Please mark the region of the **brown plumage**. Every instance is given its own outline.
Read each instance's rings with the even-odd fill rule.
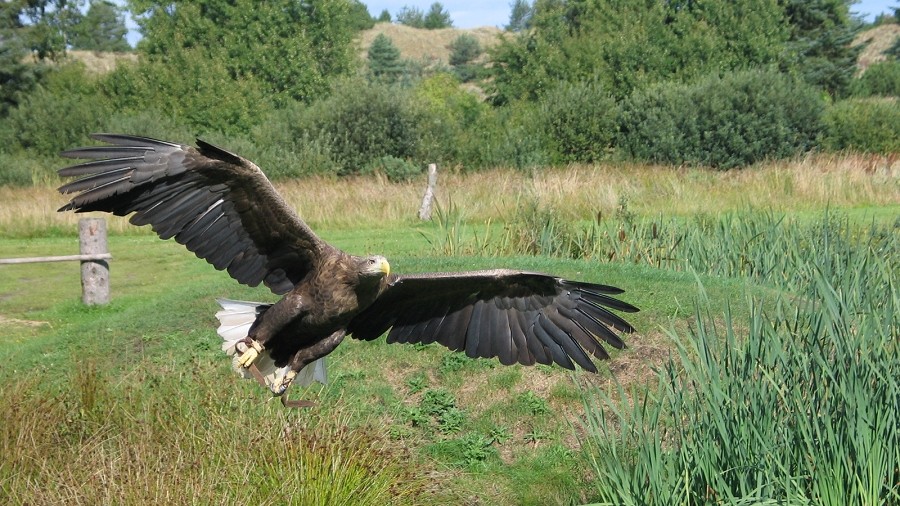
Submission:
[[[319,239],[278,194],[259,168],[244,158],[199,140],[198,148],[146,138],[113,134],[97,134],[92,137],[111,145],[66,150],[61,156],[93,160],[59,170],[60,176],[80,178],[61,187],[59,192],[76,195],[59,211],[102,211],[124,216],[132,213],[131,224],[148,225],[163,239],[172,238],[241,283],[256,287],[261,282],[283,298],[273,305],[222,300],[219,316],[225,351],[235,355],[236,368],[243,373],[249,369],[276,394],[282,394],[300,372],[299,380],[307,384],[323,362],[318,360],[334,350],[346,334],[370,341],[387,332],[387,342],[440,344],[473,357],[498,358],[502,364],[557,364],[574,370],[575,364],[591,372],[598,371],[591,358],[608,359],[602,341],[618,349],[625,345],[615,332],[632,333],[633,327],[609,309],[634,313],[637,309],[610,296],[623,292],[611,286],[571,281],[544,274],[507,270],[407,275],[389,274],[388,262],[381,256],[360,257],[345,253]]]

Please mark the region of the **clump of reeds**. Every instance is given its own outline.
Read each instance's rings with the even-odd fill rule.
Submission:
[[[804,249],[812,275],[796,290],[806,295],[792,302],[784,301],[752,308],[747,335],[738,336],[729,314],[718,328],[711,317],[698,311],[694,327],[688,335],[670,333],[678,351],[659,373],[657,387],[628,397],[621,388],[613,396],[598,389],[586,393],[586,447],[590,448],[597,500],[607,504],[785,504],[868,505],[900,503],[900,303],[896,275],[896,250],[885,258],[882,251],[870,249],[846,258],[841,267],[816,265],[826,252]]]

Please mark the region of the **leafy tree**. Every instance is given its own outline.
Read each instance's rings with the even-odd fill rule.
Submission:
[[[350,0],[350,11],[349,13],[351,26],[358,31],[366,30],[372,28],[376,21],[370,14],[366,6],[358,0]]]
[[[391,22],[391,17],[390,13],[387,9],[383,9],[377,19],[377,22]]]
[[[221,62],[226,72],[235,80],[255,80],[278,101],[289,99],[308,101],[327,92],[329,83],[334,77],[349,74],[355,58],[352,41],[355,32],[351,24],[351,0],[275,0],[267,2],[246,0],[132,0],[130,5],[145,36],[137,48],[147,55],[149,61],[165,62],[175,60],[178,53],[187,52],[193,56]]]
[[[266,84],[250,76],[235,80],[226,60],[219,58],[210,58],[208,53],[201,48],[177,50],[166,59],[152,58],[135,65],[120,65],[101,82],[104,95],[112,99],[115,110],[144,113],[148,111],[157,116],[167,117],[190,126],[192,130],[202,133],[218,132],[232,134],[247,132],[263,119],[265,114],[273,108],[271,96],[267,94]],[[287,105],[290,101],[278,105]]]
[[[23,96],[35,86],[39,79],[44,67],[37,65],[24,63],[29,51],[25,37],[27,31],[20,19],[20,6],[10,2],[0,2],[0,118],[4,117],[22,100]]]
[[[436,29],[449,28],[453,26],[449,12],[446,11],[441,3],[435,2],[430,7],[428,12],[425,16],[423,22],[424,28],[429,29]]]
[[[102,129],[102,124],[111,112],[109,103],[81,63],[59,65],[43,79],[40,86],[26,96],[19,107],[11,111],[5,120],[11,128],[7,138],[0,139],[0,144],[16,146],[27,149],[31,154],[43,156],[54,156],[60,151],[84,140],[88,134]]]
[[[69,43],[73,49],[79,49],[101,51],[128,51],[132,49],[126,39],[127,29],[125,25],[124,10],[107,0],[92,0],[86,14],[69,30]]]
[[[397,81],[401,77],[405,70],[405,66],[400,57],[400,51],[393,43],[391,39],[383,33],[379,33],[373,41],[368,51],[369,69],[372,76],[375,80],[392,83]]]
[[[504,103],[521,98],[534,100],[559,81],[599,80],[618,100],[627,97],[632,91],[653,83],[672,79],[686,83],[704,75],[738,69],[775,65],[783,51],[788,32],[782,9],[777,0],[711,0],[707,2],[642,0],[536,0],[530,23],[531,29],[503,41],[492,49],[493,71],[492,98],[495,103]]]
[[[856,61],[862,46],[850,46],[851,42],[862,27],[859,21],[852,18],[850,11],[851,0],[781,0],[784,5],[785,14],[790,25],[791,31],[788,47],[790,51],[785,63],[786,69],[796,69],[806,81],[824,89],[833,96],[840,97],[848,94],[850,84],[856,69]]]
[[[64,55],[67,43],[66,35],[75,24],[79,21],[81,16],[80,9],[83,0],[21,0],[10,2],[3,2],[15,9],[19,9],[20,17],[25,20],[27,45],[34,55],[40,60],[48,59],[55,60]]]
[[[510,18],[509,23],[505,28],[507,30],[511,32],[520,32],[530,27],[530,21],[533,14],[533,5],[527,0],[515,0],[511,6]]]
[[[396,22],[400,24],[415,28],[424,28],[425,25],[424,14],[420,9],[414,6],[404,6],[396,15]]]

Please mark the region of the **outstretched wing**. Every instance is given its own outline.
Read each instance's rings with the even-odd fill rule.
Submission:
[[[354,338],[373,340],[389,329],[388,343],[439,343],[455,351],[464,351],[469,357],[498,358],[505,366],[516,362],[527,365],[556,363],[568,369],[574,369],[573,362],[592,373],[597,370],[589,355],[602,359],[609,358],[601,342],[620,349],[625,345],[613,329],[626,333],[635,331],[631,325],[608,309],[635,313],[638,308],[609,296],[623,292],[619,288],[567,280],[547,275],[506,270],[457,273],[394,276],[374,304],[355,317],[347,328]]]
[[[58,174],[80,178],[59,188],[60,193],[76,195],[58,211],[103,211],[122,216],[134,213],[129,222],[138,225],[149,224],[162,239],[173,238],[220,270],[224,269],[239,282],[252,286],[262,282],[278,295],[287,292],[307,274],[319,256],[331,250],[331,246],[319,239],[284,201],[258,167],[244,158],[198,140],[198,148],[142,137],[113,134],[94,134],[92,138],[112,144],[108,146],[78,148],[61,153],[65,157],[93,160],[61,169]]]

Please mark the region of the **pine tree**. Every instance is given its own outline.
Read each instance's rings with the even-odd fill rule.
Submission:
[[[533,6],[526,0],[515,0],[511,7],[509,24],[504,28],[507,30],[513,32],[521,32],[529,27],[533,11]]]
[[[376,80],[392,83],[397,81],[401,77],[405,70],[405,66],[400,58],[400,52],[389,37],[381,32],[373,41],[368,51],[369,68],[371,76]]]
[[[396,19],[397,23],[414,28],[424,28],[424,13],[416,7],[404,6],[396,15]]]
[[[477,39],[472,34],[464,33],[454,39],[449,46],[450,49],[449,62],[458,78],[463,82],[467,82],[473,80],[476,76],[478,68],[472,61],[476,59],[481,53],[482,49]]]
[[[441,3],[435,2],[430,7],[428,12],[424,18],[424,28],[429,29],[436,29],[449,28],[453,26],[449,12],[446,11]]]
[[[73,49],[79,49],[99,51],[129,51],[131,48],[126,39],[127,30],[125,23],[123,10],[108,0],[96,0],[91,2],[87,13],[76,23],[72,27],[69,32],[69,43]]]
[[[791,34],[788,44],[790,55],[786,63],[789,69],[796,69],[806,81],[823,89],[833,96],[841,97],[847,94],[856,69],[856,62],[862,47],[849,45],[862,27],[861,23],[850,16],[850,0],[783,0],[786,16],[791,28]]]

